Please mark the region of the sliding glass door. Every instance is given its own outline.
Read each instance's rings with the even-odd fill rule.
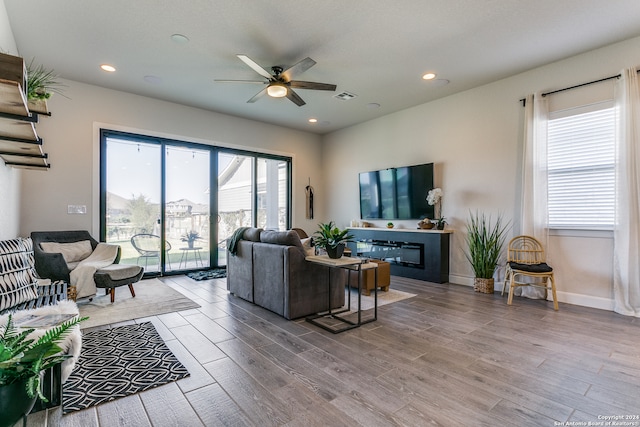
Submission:
[[[174,270],[190,270],[210,267],[210,252],[209,248],[210,234],[210,196],[209,187],[211,178],[210,167],[210,150],[204,150],[181,146],[167,146],[165,150],[166,155],[164,172],[165,180],[164,216],[165,222],[165,240],[171,244],[171,250],[167,252],[166,268]]]
[[[146,274],[171,274],[226,265],[226,241],[238,227],[249,226],[282,230],[290,228],[291,170],[291,158],[265,155],[243,151],[105,130],[101,131],[101,240],[121,245],[122,251],[121,263],[144,265]]]
[[[104,152],[106,159],[102,172],[106,181],[106,191],[102,192],[104,206],[102,220],[104,230],[101,239],[106,242],[121,245],[121,264],[138,264],[144,266],[147,273],[161,273],[160,230],[162,229],[161,214],[162,186],[158,178],[161,174],[161,149],[159,145],[131,141],[115,137],[105,140]]]
[[[225,253],[227,240],[237,228],[251,226],[255,223],[254,216],[254,192],[253,179],[254,173],[253,158],[248,156],[229,152],[219,152],[218,157],[218,169],[219,173],[217,185],[218,203],[218,249],[219,255],[218,259],[219,265],[226,265]]]

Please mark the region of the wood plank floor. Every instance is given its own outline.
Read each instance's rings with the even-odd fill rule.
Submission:
[[[201,308],[136,320],[151,321],[174,353],[190,371],[190,378],[62,417],[60,408],[29,415],[29,426],[270,426],[553,426],[568,422],[603,422],[603,417],[628,416],[629,425],[640,426],[640,320],[610,312],[563,304],[556,313],[549,302],[516,298],[512,307],[506,306],[506,297],[475,293],[471,287],[434,284],[393,276],[392,288],[414,293],[418,296],[379,308],[379,321],[335,336],[304,321],[289,321],[228,294],[224,279],[196,282],[182,275],[160,279],[199,303]]]

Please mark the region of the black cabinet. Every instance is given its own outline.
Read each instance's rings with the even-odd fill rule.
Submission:
[[[449,281],[449,252],[451,231],[425,230],[414,230],[369,228],[349,228],[350,233],[355,237],[355,241],[348,245],[354,255],[358,256],[384,259],[390,263],[391,273],[393,275],[418,279],[438,283],[444,283]]]

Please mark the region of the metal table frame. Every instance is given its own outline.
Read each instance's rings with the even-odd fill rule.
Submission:
[[[375,269],[374,279],[376,284],[378,280],[377,264],[372,262],[368,262],[368,259],[353,257],[344,257],[337,259],[332,259],[325,255],[307,256],[306,261],[326,266],[330,268],[339,268],[358,272],[358,299],[357,322],[352,321],[339,315],[351,311],[351,299],[350,295],[351,289],[350,283],[351,275],[347,273],[347,287],[349,291],[348,307],[334,312],[331,307],[331,273],[328,274],[328,304],[329,310],[306,318],[306,321],[335,334],[359,327],[363,325],[377,320],[377,303],[378,301],[377,286],[374,287],[374,314],[373,318],[362,320],[361,300],[362,280],[362,271],[371,268]],[[337,328],[328,326],[318,320],[324,318],[328,318],[335,319],[343,323],[343,327]]]

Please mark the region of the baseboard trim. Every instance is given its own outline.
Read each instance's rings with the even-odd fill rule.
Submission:
[[[614,302],[611,298],[606,298],[560,291],[557,291],[558,302],[569,304],[604,310],[613,311],[614,307]],[[474,278],[472,277],[456,275],[449,275],[449,283],[472,287],[474,283]],[[504,285],[504,281],[496,281],[494,284],[494,290],[497,292],[501,292]]]

